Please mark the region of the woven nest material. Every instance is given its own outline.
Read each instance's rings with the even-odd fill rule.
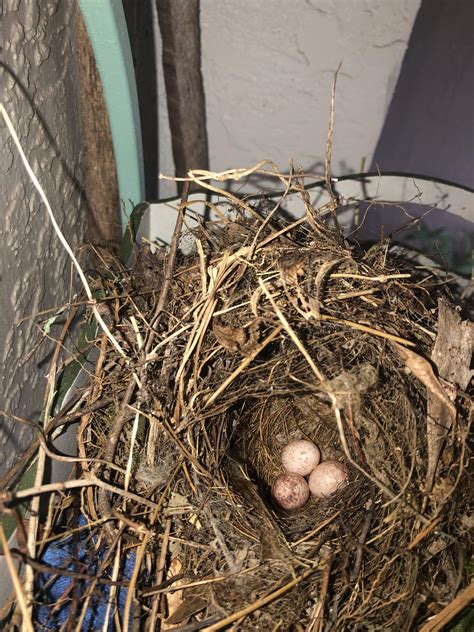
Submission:
[[[153,253],[144,245],[130,271],[113,262],[98,264],[94,287],[105,298],[99,307],[124,355],[120,356],[102,332],[95,342],[100,354],[87,399],[105,404],[82,417],[79,434],[81,476],[107,483],[82,491],[80,509],[96,538],[111,548],[109,563],[112,567],[117,549],[137,551],[137,565],[130,587],[144,630],[152,619],[161,622],[161,629],[310,630],[394,630],[418,628],[450,602],[469,582],[471,509],[468,434],[471,410],[468,351],[472,329],[452,306],[454,298],[437,278],[390,254],[387,242],[367,248],[347,240],[335,221],[336,202],[327,215],[312,208],[302,192],[307,208],[305,218],[292,222],[260,205],[232,200],[222,220],[200,225],[187,238],[188,252]],[[339,460],[347,466],[349,484],[322,501],[312,497],[301,510],[288,514],[272,502],[271,485],[281,471],[281,449],[294,438],[309,438],[319,446],[324,460]]]

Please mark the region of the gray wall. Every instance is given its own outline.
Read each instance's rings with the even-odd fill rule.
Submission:
[[[217,171],[235,167],[247,167],[266,157],[274,160],[282,170],[287,170],[290,157],[306,170],[320,169],[324,158],[333,74],[341,61],[342,67],[338,82],[334,142],[333,169],[336,174],[359,172],[362,158],[370,163],[392,96],[420,0],[264,0],[201,0],[202,55],[211,169]],[[160,171],[170,175],[174,174],[162,72],[158,64],[159,150]],[[160,197],[171,195],[176,191],[172,183],[160,181]]]
[[[306,170],[321,172],[325,148],[333,70],[342,62],[337,88],[332,169],[336,176],[360,171],[363,157],[366,169],[420,173],[474,187],[474,36],[474,2],[470,0],[348,0],[265,0],[201,0],[202,60],[206,98],[211,170],[250,166],[263,158],[270,158],[286,171],[289,157]],[[474,208],[454,208],[442,194],[435,200],[430,190],[423,198],[423,188],[406,187],[406,181],[400,181],[399,190],[378,191],[379,197],[399,201],[415,200],[419,205],[371,207],[358,237],[378,239],[382,229],[386,235],[413,217],[429,212],[407,241],[465,272],[469,270],[470,242],[474,247]],[[160,172],[174,174],[162,71],[158,75],[160,132],[159,136]],[[163,216],[151,213],[150,228],[152,239],[162,233]],[[161,180],[159,193],[162,198],[175,193],[175,184]],[[248,182],[241,182],[240,191],[253,190]]]
[[[73,30],[75,3],[62,0],[4,0],[0,9],[1,19],[0,96],[18,132],[25,151],[47,194],[56,217],[70,243],[75,247],[81,242],[86,220],[81,190],[81,136],[78,101],[75,40]],[[46,212],[31,184],[1,119],[0,126],[0,195],[3,217],[0,229],[0,341],[1,408],[37,421],[41,408],[52,344],[47,340],[30,356],[41,334],[30,317],[45,309],[61,305],[68,300],[71,290],[70,264],[47,218]],[[26,447],[33,434],[28,427],[0,416],[0,475],[10,466],[19,452]]]

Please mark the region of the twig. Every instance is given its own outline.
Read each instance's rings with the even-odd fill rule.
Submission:
[[[306,360],[316,376],[321,383],[325,383],[327,381],[325,377],[315,364],[311,357],[300,341],[275,301],[267,287],[261,278],[259,278],[259,284],[272,306],[282,325],[282,326],[289,335]]]
[[[306,534],[298,540],[290,545],[294,548],[306,542],[312,538],[316,535],[337,518],[341,513],[341,511],[337,511],[328,518],[322,522],[313,530]]]
[[[329,124],[328,129],[325,156],[325,178],[327,190],[332,202],[332,216],[335,227],[336,227],[340,233],[340,229],[335,208],[336,197],[332,188],[331,175],[331,170],[332,148],[333,143],[334,121],[335,108],[336,86],[338,74],[342,65],[341,61],[334,75],[332,86]]]
[[[140,413],[137,411],[135,414],[134,425],[133,423],[132,434],[130,440],[130,446],[125,477],[124,486],[125,490],[128,490],[130,482],[132,470],[133,458],[133,454],[137,436],[140,417]]]
[[[163,537],[157,568],[156,582],[159,586],[163,581],[164,573],[166,562],[166,558],[168,551],[169,540],[171,528],[171,520],[169,517],[165,523],[165,527]],[[149,619],[149,632],[154,632],[157,616],[161,602],[161,594],[157,593],[153,599],[153,603]]]
[[[330,576],[333,557],[333,551],[329,546],[325,546],[322,552],[322,563],[324,564],[323,573],[319,596],[319,602],[317,605],[312,621],[308,627],[308,632],[316,631],[314,632],[322,632],[324,628],[324,614],[325,604],[329,588]]]
[[[330,275],[330,279],[337,278],[341,278],[343,279],[348,278],[358,280],[371,281],[376,282],[385,283],[391,280],[398,279],[411,278],[412,275],[408,273],[400,273],[396,274],[380,275],[369,277],[360,274],[352,273],[334,273]]]
[[[90,601],[98,583],[100,582],[109,563],[109,559],[113,552],[122,535],[122,530],[118,530],[116,537],[109,548],[105,551],[103,559],[102,559],[97,572],[94,577],[87,582],[87,587],[83,594],[81,594],[81,598],[82,606],[80,615],[77,619],[75,630],[75,632],[82,632],[82,627],[84,619],[89,608]],[[117,576],[112,577],[112,581],[117,581]],[[71,535],[70,531],[67,535]],[[119,545],[118,550],[121,549]]]
[[[456,598],[447,605],[436,615],[431,619],[421,628],[420,632],[437,632],[442,629],[461,611],[474,600],[474,582],[471,582]]]
[[[100,464],[105,464],[110,468],[122,473],[126,472],[123,468],[104,459],[89,457],[78,457],[63,455],[51,450],[48,444],[48,438],[42,428],[30,420],[0,409],[0,416],[8,417],[17,422],[26,424],[33,428],[39,435],[39,439],[34,442],[35,450],[40,447],[45,454],[54,460],[62,462],[77,463]],[[27,450],[22,458],[25,459],[25,454],[32,456],[31,450]],[[8,486],[0,484],[0,490]],[[58,423],[58,427],[63,425],[63,423]],[[82,415],[75,415],[76,418]]]
[[[342,324],[354,329],[369,333],[375,336],[396,342],[407,347],[412,347],[417,346],[413,342],[390,333],[375,329],[375,328],[345,319],[341,319],[325,314],[321,314],[319,318],[322,321],[330,321],[338,324]]]
[[[417,546],[426,536],[430,534],[435,527],[441,522],[441,518],[439,517],[434,519],[430,522],[419,532],[416,535],[412,540],[407,546],[407,550],[411,550]]]
[[[237,573],[238,569],[232,556],[228,548],[226,543],[225,538],[220,530],[209,506],[207,504],[204,509],[210,523],[213,531],[216,537],[216,539],[221,549],[230,571],[232,575],[233,574]]]
[[[59,576],[69,577],[80,580],[85,580],[89,582],[97,583],[103,585],[123,587],[128,587],[128,582],[124,581],[115,580],[86,573],[70,570],[66,568],[60,568],[44,563],[37,562],[36,560],[16,549],[12,549],[10,555],[21,560],[26,564],[43,573]]]
[[[23,618],[22,625],[22,630],[28,632],[34,632],[26,597],[15,565],[4,533],[3,527],[0,523],[0,542],[7,564],[14,587]]]
[[[113,462],[117,445],[127,418],[127,406],[131,399],[136,387],[136,381],[132,376],[129,381],[121,402],[120,407],[117,413],[104,450],[104,458],[106,461]],[[99,489],[98,494],[98,507],[103,517],[111,518],[112,514],[112,508],[110,502],[104,489]],[[111,535],[109,527],[109,535]]]
[[[178,215],[173,234],[164,274],[163,283],[153,316],[150,323],[150,330],[145,345],[145,355],[148,354],[152,346],[154,339],[153,333],[155,332],[159,323],[160,317],[165,306],[176,262],[176,258],[179,240],[184,220],[189,191],[189,182],[185,182],[183,189],[180,205],[178,209]]]
[[[239,611],[226,617],[217,623],[205,628],[205,632],[215,632],[238,620],[239,619],[246,616],[270,603],[293,588],[306,579],[318,569],[315,567],[305,571],[300,575],[269,595],[261,599],[258,599],[253,603]]]
[[[280,174],[271,160],[263,160],[252,168],[235,170],[219,173],[221,174],[200,170],[193,170],[189,171],[187,180],[193,182],[202,188],[213,192],[226,198],[233,203],[236,207],[241,209],[258,220],[262,221],[261,215],[243,200],[234,195],[229,191],[209,184],[204,180],[215,180],[222,181],[232,179],[238,179],[249,176],[253,173],[259,173],[259,167],[265,164],[271,164],[274,168],[274,172],[265,172],[266,174],[278,176],[285,186],[285,177]],[[179,181],[178,177],[170,179]],[[160,178],[164,177],[160,173]]]
[[[102,632],[107,632],[109,629],[109,622],[113,605],[115,600],[117,599],[117,589],[116,585],[111,585],[110,591],[107,602],[107,608],[102,629]],[[114,563],[112,571],[112,580],[117,581],[117,579],[120,567],[121,557],[121,546],[122,544],[120,540],[118,540]]]
[[[284,327],[280,326],[275,328],[255,350],[243,360],[241,364],[233,371],[219,387],[206,401],[204,407],[208,406],[214,402],[230,385],[236,378],[274,338],[276,338],[283,328]]]
[[[372,488],[372,498],[370,502],[370,508],[367,513],[365,517],[363,526],[359,537],[357,543],[357,550],[356,557],[353,568],[350,575],[350,581],[353,582],[356,580],[359,574],[362,561],[363,550],[363,546],[366,540],[370,527],[371,522],[373,517],[373,510],[375,502],[373,498],[374,494]]]
[[[278,201],[274,207],[266,217],[263,222],[259,227],[255,234],[252,244],[252,249],[250,254],[250,258],[252,258],[256,248],[259,236],[264,229],[270,222],[273,216],[279,209],[286,198],[288,194],[292,184],[292,179],[294,175],[294,171],[292,162],[290,162],[290,171],[284,191],[281,197],[279,197]],[[281,230],[277,232],[281,234]]]
[[[134,596],[136,585],[141,568],[142,560],[149,542],[152,536],[150,532],[144,535],[144,537],[137,551],[133,572],[131,577],[124,608],[122,629],[125,631],[129,631],[129,625],[132,603]]]
[[[151,508],[155,508],[157,504],[136,494],[107,483],[93,476],[86,479],[81,479],[59,483],[55,483],[47,484],[15,492],[4,491],[0,491],[0,501],[9,504],[9,503],[41,494],[95,486],[103,490],[128,498]]]
[[[57,363],[60,351],[66,335],[69,330],[73,317],[73,312],[68,314],[68,316],[64,324],[50,364],[47,381],[47,386],[43,408],[43,426],[47,425],[53,405],[55,393],[56,375]],[[27,552],[33,560],[36,556],[36,544],[39,525],[40,509],[40,496],[37,496],[32,499],[30,508],[29,509],[30,517],[28,529]],[[41,442],[38,451],[35,479],[35,486],[41,486],[45,474],[47,450],[46,442]],[[24,589],[26,597],[30,600],[30,611],[32,614],[33,608],[34,576],[33,567],[27,566],[25,570],[25,576]]]
[[[391,499],[395,499],[398,495],[393,492],[383,483],[373,476],[362,467],[352,458],[345,434],[341,416],[341,412],[337,405],[336,399],[332,393],[328,392],[329,396],[333,401],[333,408],[339,433],[341,443],[345,454],[350,464],[363,474],[367,478],[371,481],[383,492]],[[403,505],[415,514],[424,525],[428,524],[429,520],[422,514],[408,503],[405,499],[401,498],[400,501]]]

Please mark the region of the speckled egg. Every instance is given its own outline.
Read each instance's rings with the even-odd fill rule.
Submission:
[[[309,498],[310,493],[308,484],[305,478],[298,474],[292,473],[284,473],[277,477],[272,487],[272,495],[276,503],[281,507],[287,510],[294,510],[303,507]]]
[[[308,483],[311,493],[318,498],[327,498],[337,490],[348,483],[347,470],[344,464],[336,461],[327,461],[320,464],[314,469],[309,477]]]
[[[304,476],[309,475],[319,463],[321,459],[321,453],[318,447],[311,441],[303,439],[299,439],[290,442],[283,450],[281,456],[282,465],[287,472],[295,473]]]

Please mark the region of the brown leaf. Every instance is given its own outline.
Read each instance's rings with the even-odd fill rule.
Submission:
[[[283,281],[293,285],[298,283],[298,277],[304,274],[305,255],[298,251],[288,251],[281,255],[278,261],[278,265]]]
[[[238,326],[224,325],[218,318],[214,318],[212,325],[213,332],[219,342],[222,346],[230,351],[235,352],[239,351],[245,354],[251,352],[258,342],[260,325],[260,319],[254,321],[247,326],[243,327]]]
[[[213,321],[212,329],[219,343],[225,348],[231,351],[238,351],[241,346],[246,342],[247,337],[243,328],[223,325],[219,319],[215,318]]]
[[[454,405],[446,393],[441,383],[435,374],[431,363],[425,358],[405,347],[392,341],[393,346],[405,362],[405,365],[426,388],[428,392],[428,395],[437,399],[446,406],[449,412],[451,418],[453,421],[456,415],[456,410]]]
[[[170,630],[176,627],[174,624],[170,624],[169,620],[175,613],[183,603],[183,590],[178,590],[169,593],[165,593],[165,597],[167,606],[168,616],[167,621],[162,622],[162,631]],[[167,573],[167,579],[180,574],[182,571],[182,564],[179,558],[174,558],[170,564]],[[180,579],[174,583],[174,587],[184,584],[184,580]]]
[[[241,477],[233,476],[231,478],[233,487],[250,505],[260,517],[262,526],[260,530],[259,537],[261,547],[261,551],[260,555],[262,560],[271,559],[283,560],[290,563],[294,561],[294,557],[279,526],[271,512],[262,499],[256,486],[250,481]]]
[[[189,597],[185,597],[181,604],[177,608],[172,615],[167,618],[165,622],[166,625],[171,626],[182,622],[206,608],[208,604],[208,600],[201,595],[190,595]],[[166,629],[173,629],[169,627]]]
[[[437,466],[446,434],[452,426],[456,418],[456,408],[446,393],[439,379],[435,374],[432,366],[427,359],[408,349],[396,343],[391,343],[404,361],[406,366],[426,388],[428,400],[427,411],[427,469],[425,487],[427,494],[431,491],[433,484]]]

